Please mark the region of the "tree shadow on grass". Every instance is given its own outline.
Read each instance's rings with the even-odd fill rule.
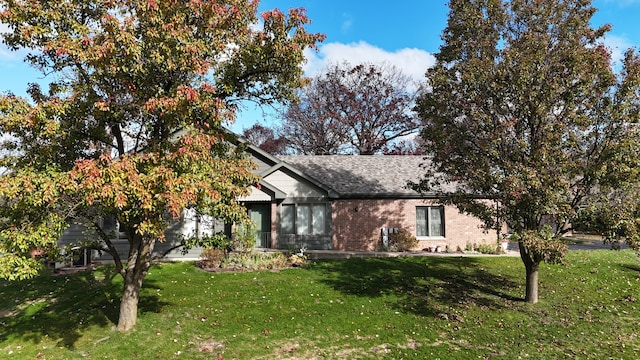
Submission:
[[[324,281],[334,288],[346,294],[367,297],[378,297],[392,294],[398,298],[398,302],[390,305],[401,311],[410,312],[423,316],[432,316],[441,315],[443,306],[474,306],[490,309],[498,309],[504,307],[506,301],[524,301],[509,294],[517,285],[507,277],[487,271],[477,259],[469,257],[408,257],[406,258],[355,258],[342,261],[330,261],[320,264],[325,274]]]
[[[622,264],[624,265],[620,265],[623,269],[632,270],[630,271],[639,272],[640,274],[640,265],[628,264]]]
[[[110,332],[117,323],[122,285],[120,277],[101,267],[98,271],[86,271],[74,274],[60,276],[45,274],[31,280],[8,282],[0,282],[0,344],[14,338],[37,344],[45,339],[57,342],[56,346],[74,350],[76,343],[88,328],[98,326]],[[158,296],[141,293],[139,312],[157,312],[166,304],[160,301]],[[145,280],[143,288],[157,288],[153,281]]]

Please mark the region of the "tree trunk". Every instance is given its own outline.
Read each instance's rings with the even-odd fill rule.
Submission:
[[[130,242],[130,248],[128,261],[124,276],[124,286],[121,301],[119,318],[117,328],[120,331],[127,331],[133,328],[137,321],[137,313],[141,287],[144,279],[150,266],[151,254],[155,243],[155,239],[145,238],[133,234],[133,238]],[[134,233],[128,231],[128,236]]]
[[[532,259],[527,248],[523,244],[522,242],[519,242],[519,247],[521,258],[525,266],[526,274],[526,287],[525,302],[532,303],[534,304],[538,302],[538,287],[539,283],[538,278],[538,272],[540,261],[536,259]]]
[[[538,276],[538,272],[539,264],[533,264],[529,266],[525,265],[526,271],[526,289],[525,302],[532,303],[534,304],[538,302],[538,283],[539,285]]]
[[[117,327],[118,331],[127,331],[131,329],[135,326],[137,319],[137,311],[138,307],[140,290],[142,285],[143,277],[136,273],[135,268],[134,271],[127,270],[124,280],[124,285],[123,294],[121,300],[119,319]]]

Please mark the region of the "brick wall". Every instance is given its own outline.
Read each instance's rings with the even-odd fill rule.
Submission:
[[[332,248],[338,250],[358,250],[373,251],[381,249],[381,228],[402,228],[408,230],[411,234],[416,235],[416,206],[438,205],[428,200],[416,199],[377,199],[375,200],[335,200],[332,205],[333,237]],[[418,238],[420,244],[416,250],[439,245],[443,250],[446,244],[455,251],[457,247],[464,249],[467,243],[494,243],[496,239],[495,231],[484,231],[481,221],[473,217],[459,213],[455,206],[445,206],[445,238]]]

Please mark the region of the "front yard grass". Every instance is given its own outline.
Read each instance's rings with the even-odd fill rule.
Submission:
[[[640,267],[633,251],[570,251],[568,266],[543,265],[540,272],[540,304],[524,304],[524,269],[519,257],[442,257],[364,258],[314,262],[305,267],[272,272],[209,273],[190,263],[161,264],[152,268],[145,281],[136,329],[122,335],[113,329],[117,319],[121,282],[106,266],[91,272],[62,276],[45,275],[31,281],[0,283],[0,359],[215,359],[219,355],[225,359],[519,359],[640,359],[640,339],[637,331],[640,320]]]

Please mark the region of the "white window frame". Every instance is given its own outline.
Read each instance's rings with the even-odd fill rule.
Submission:
[[[431,238],[440,239],[445,238],[446,233],[445,230],[445,217],[444,206],[416,206],[416,238]],[[433,235],[432,230],[431,217],[430,217],[432,210],[437,210],[440,214],[440,235]],[[419,234],[418,231],[422,227],[417,224],[421,220],[425,221],[425,226],[426,234]],[[425,209],[426,218],[422,219],[418,219],[418,209]]]
[[[323,202],[304,202],[306,203],[284,204],[282,206],[281,215],[281,219],[284,219],[285,207],[291,207],[293,210],[293,232],[290,231],[285,233],[284,225],[281,222],[281,227],[283,234],[290,235],[313,236],[312,235],[328,235],[327,224],[327,203]],[[308,208],[306,216],[306,223],[304,226],[300,226],[300,222],[302,217],[299,211],[306,207]],[[317,215],[322,213],[323,223],[318,223]],[[321,212],[316,212],[318,208]]]

